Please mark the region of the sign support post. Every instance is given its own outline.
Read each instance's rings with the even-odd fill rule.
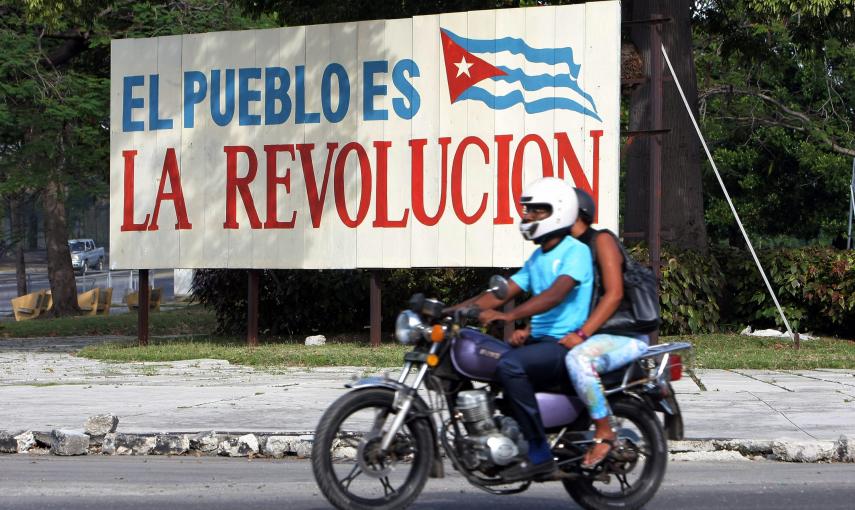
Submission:
[[[258,344],[258,326],[259,294],[260,271],[252,269],[248,271],[247,322],[247,345],[250,347],[256,347]]]
[[[376,347],[380,345],[381,339],[381,288],[378,279],[378,271],[373,269],[370,273],[369,291],[370,311],[370,343],[372,347]]]
[[[149,322],[150,300],[149,273],[149,269],[139,269],[138,308],[138,338],[139,346],[147,346],[149,338]]]

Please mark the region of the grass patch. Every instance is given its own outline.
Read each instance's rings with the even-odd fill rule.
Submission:
[[[781,338],[764,338],[735,335],[698,335],[689,337],[664,337],[661,341],[688,341],[694,345],[694,359],[688,362],[695,368],[718,369],[759,369],[802,370],[819,368],[848,369],[855,369],[855,341],[824,338],[801,341],[800,349],[796,350],[792,341]]]
[[[248,347],[244,340],[222,338],[186,339],[155,339],[146,347],[123,344],[111,343],[87,346],[77,355],[98,360],[127,362],[134,361],[172,361],[208,358],[226,360],[234,364],[261,367],[281,367],[285,366],[308,367],[337,366],[361,366],[377,368],[403,365],[403,353],[410,350],[404,346],[390,343],[374,348],[364,342],[352,342],[330,343],[320,346],[306,346],[301,343],[291,342],[276,343],[268,342],[253,348]]]
[[[339,341],[311,347],[298,342],[266,342],[251,350],[243,341],[232,338],[212,338],[198,339],[182,338],[178,339],[154,339],[148,347],[112,343],[89,346],[80,351],[79,356],[108,361],[172,361],[207,358],[223,359],[235,364],[259,367],[301,367],[362,366],[376,368],[400,366],[407,347],[393,343],[385,343],[375,348],[362,341],[353,342]],[[803,340],[799,350],[794,349],[791,341],[778,338],[760,338],[735,335],[699,335],[688,337],[663,337],[662,342],[689,341],[695,346],[693,359],[687,360],[693,368],[803,370],[817,368],[855,368],[855,341],[829,339]]]
[[[109,335],[136,336],[138,316],[137,312],[131,312],[104,316],[85,316],[39,319],[17,322],[11,321],[0,323],[0,335],[8,338],[83,336],[105,336]],[[149,317],[150,335],[209,335],[216,329],[216,319],[214,313],[200,305],[192,305],[176,309],[150,313]]]
[[[225,338],[183,339],[154,339],[148,347],[112,343],[88,346],[78,354],[84,357],[107,361],[145,361],[149,362],[186,360],[207,358],[228,360],[230,363],[258,367],[283,367],[362,366],[376,368],[401,366],[403,353],[409,348],[395,343],[385,343],[376,348],[370,347],[366,341],[334,341],[322,346],[306,346],[299,342],[264,342],[256,348],[248,348],[243,339]],[[802,341],[800,350],[794,350],[792,342],[782,339],[759,338],[736,335],[699,335],[688,337],[663,337],[661,341],[688,341],[694,345],[694,358],[686,361],[694,368],[721,369],[803,369],[826,368],[855,369],[855,342],[846,340],[824,339]]]

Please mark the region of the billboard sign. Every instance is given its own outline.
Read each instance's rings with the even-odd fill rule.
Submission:
[[[618,1],[566,6],[505,9],[386,20],[112,41],[111,63],[111,268],[363,268],[486,266],[520,266],[533,247],[518,233],[519,211],[516,200],[525,184],[541,176],[559,176],[592,193],[598,203],[598,224],[616,230],[618,213],[620,6]]]

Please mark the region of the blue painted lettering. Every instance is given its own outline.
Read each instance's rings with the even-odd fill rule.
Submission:
[[[135,121],[132,119],[133,109],[144,108],[144,100],[141,98],[133,98],[133,87],[144,86],[144,76],[139,75],[135,76],[125,76],[123,82],[123,109],[122,126],[123,132],[144,131],[144,121]]]
[[[327,66],[324,72],[322,81],[321,94],[322,105],[325,118],[330,122],[337,123],[341,121],[347,113],[349,108],[350,94],[350,85],[348,76],[346,71],[342,65],[337,63],[332,63]],[[338,85],[338,107],[334,112],[332,109],[331,79],[334,74],[336,76]]]
[[[250,89],[250,80],[257,80],[261,78],[261,68],[243,68],[238,71],[239,91],[239,125],[261,125],[261,115],[254,115],[249,113],[250,103],[261,101],[261,92],[258,90]]]
[[[203,101],[207,94],[207,81],[205,76],[202,72],[196,71],[185,71],[184,76],[184,120],[183,124],[184,128],[194,128],[195,105]]]
[[[296,111],[295,120],[297,124],[314,123],[320,123],[320,114],[316,112],[308,113],[306,111],[305,96],[305,66],[296,66]]]
[[[290,85],[290,75],[287,70],[281,67],[269,67],[265,69],[265,114],[265,125],[274,125],[283,124],[290,116],[292,105],[288,92]],[[282,106],[277,112],[277,101]]]
[[[420,76],[419,68],[413,60],[409,59],[405,59],[398,62],[393,69],[392,77],[394,85],[407,101],[405,102],[403,98],[395,98],[392,102],[396,114],[403,119],[409,120],[413,118],[420,108],[420,95],[411,82],[406,79],[405,73],[411,78]],[[410,103],[408,107],[406,103]]]
[[[225,69],[225,87],[220,87],[221,75],[221,71],[217,69],[211,70],[211,84],[210,109],[212,118],[217,125],[222,126],[228,125],[232,119],[234,114],[235,74],[234,69]],[[225,89],[225,103],[222,110],[220,94],[223,88]]]
[[[374,109],[374,99],[376,95],[384,96],[388,93],[386,85],[374,85],[374,75],[378,73],[388,73],[388,61],[367,61],[363,63],[363,118],[366,120],[388,120],[388,111],[385,109]]]
[[[172,119],[163,119],[159,118],[159,75],[153,73],[150,77],[149,106],[149,129],[151,130],[172,129],[173,125]]]

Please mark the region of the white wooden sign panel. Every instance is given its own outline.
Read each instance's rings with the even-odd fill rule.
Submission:
[[[355,268],[519,266],[535,246],[520,237],[517,200],[526,183],[542,176],[558,176],[591,193],[599,205],[598,225],[616,230],[618,219],[620,5],[617,1],[566,6],[492,10],[400,19],[113,41],[111,59],[111,268]]]

